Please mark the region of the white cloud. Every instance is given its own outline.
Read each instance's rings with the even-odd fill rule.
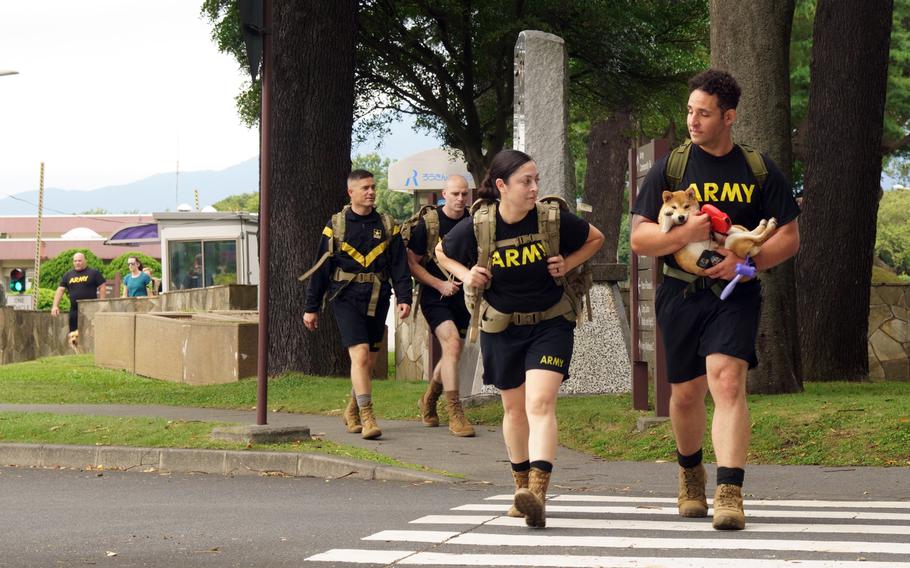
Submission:
[[[70,189],[92,189],[174,170],[179,159],[181,171],[225,168],[258,154],[258,132],[240,125],[233,99],[247,76],[228,55],[219,53],[210,37],[211,27],[199,14],[200,0],[94,0],[90,3],[61,0],[30,0],[26,2],[3,2],[0,6],[0,68],[17,70],[20,75],[0,77],[0,191],[8,193],[37,189],[40,161],[46,161],[46,186]]]

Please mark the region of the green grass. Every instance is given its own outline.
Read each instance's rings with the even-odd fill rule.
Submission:
[[[438,473],[447,473],[417,465],[405,463],[375,452],[319,439],[302,442],[275,444],[245,444],[214,440],[209,437],[213,428],[229,424],[213,422],[171,420],[142,417],[114,417],[11,412],[0,412],[0,443],[33,443],[83,445],[107,445],[141,447],[196,448],[207,449],[274,451],[306,453],[319,453]]]
[[[910,382],[860,383],[807,383],[804,394],[749,397],[752,425],[749,463],[785,464],[910,466]],[[190,387],[94,367],[90,356],[66,356],[0,367],[0,403],[94,403],[155,404],[242,409],[252,409],[255,404],[255,380],[216,386]],[[674,459],[674,444],[668,422],[639,433],[635,428],[637,417],[650,414],[632,410],[629,395],[563,397],[558,404],[561,444],[611,460],[653,461]],[[350,380],[290,374],[269,382],[269,410],[305,413],[340,414],[350,389]],[[377,415],[387,419],[417,419],[416,401],[425,387],[423,383],[384,380],[373,383]],[[473,423],[500,424],[503,413],[498,401],[467,409]],[[705,448],[707,459],[714,459],[709,436]]]

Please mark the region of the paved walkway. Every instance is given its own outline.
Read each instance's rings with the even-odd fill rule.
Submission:
[[[379,420],[384,435],[377,441],[363,440],[359,435],[347,433],[339,416],[305,415],[279,412],[268,415],[269,424],[276,426],[308,426],[313,434],[331,441],[373,450],[400,460],[465,475],[469,481],[509,486],[511,479],[500,427],[479,426],[476,438],[457,438],[449,434],[446,427],[428,428],[415,421]],[[760,498],[910,499],[910,467],[882,468],[864,467],[769,466],[754,465],[747,468],[746,492]],[[653,492],[674,494],[676,490],[676,467],[674,463],[610,462],[562,447],[558,451],[554,482],[555,488],[600,491],[625,491],[638,494]],[[255,424],[255,412],[248,411],[159,406],[111,405],[34,405],[0,404],[0,412],[45,412],[63,414],[158,417],[175,420],[215,421]]]

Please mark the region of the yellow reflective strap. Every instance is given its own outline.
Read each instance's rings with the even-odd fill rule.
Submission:
[[[321,235],[331,238],[333,237],[334,232],[332,228],[328,226],[325,226]]]
[[[376,258],[384,252],[389,242],[385,241],[377,245],[377,246],[365,256],[358,252],[354,247],[347,243],[341,243],[341,250],[346,253],[355,261],[365,268],[369,266]]]

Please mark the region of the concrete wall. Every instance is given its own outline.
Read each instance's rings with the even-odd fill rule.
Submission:
[[[6,307],[0,307],[0,364],[7,364],[32,360],[42,357],[70,354],[73,352],[66,341],[68,330],[68,319],[64,316],[55,317],[46,312],[16,310]]]
[[[95,363],[100,366],[127,370],[143,376],[192,385],[220,384],[237,381],[242,378],[255,376],[257,371],[257,322],[222,314],[198,314],[167,312],[141,314],[108,312],[96,314],[95,319],[98,336]]]

